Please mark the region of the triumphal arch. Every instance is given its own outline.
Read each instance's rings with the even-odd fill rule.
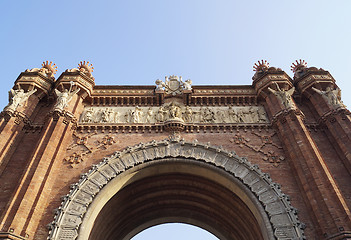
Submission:
[[[339,88],[329,71],[309,66],[302,60],[292,64],[293,77],[262,60],[255,64],[252,85],[200,86],[174,75],[144,86],[95,86],[92,64],[82,61],[77,68],[68,69],[55,79],[56,65],[46,61],[41,68],[28,69],[20,74],[10,92],[9,103],[1,113],[0,132],[0,239],[98,240],[129,239],[146,228],[162,223],[177,222],[192,224],[208,230],[222,240],[293,239],[351,239],[351,114],[341,101]]]

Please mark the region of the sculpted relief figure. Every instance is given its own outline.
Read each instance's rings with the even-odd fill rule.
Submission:
[[[162,80],[157,79],[155,82],[156,86],[156,90],[155,88],[156,91],[164,90],[164,87],[165,85]]]
[[[111,109],[107,108],[106,109],[102,111],[101,116],[101,121],[104,122],[109,122],[111,121],[111,117],[113,113],[113,111]]]
[[[292,88],[288,90],[287,88],[283,89],[280,89],[278,84],[276,82],[275,84],[278,90],[271,89],[273,88],[268,87],[268,90],[278,97],[286,109],[291,108],[295,108],[295,106],[293,102],[292,97],[291,97],[294,92],[295,88],[296,87],[292,87]]]
[[[313,87],[312,88],[313,90],[319,94],[324,98],[327,100],[328,104],[334,107],[345,107],[345,106],[341,100],[341,91],[338,87],[334,90],[332,86],[328,86],[325,91],[320,90]]]
[[[231,107],[233,106],[229,106],[228,111],[229,117],[229,121],[235,123],[239,122],[238,121],[238,117],[236,111]]]
[[[165,121],[165,114],[167,113],[162,105],[158,110],[156,117],[156,119],[158,122],[162,122]]]
[[[145,121],[146,123],[150,123],[153,119],[153,111],[151,107],[148,108],[150,109],[148,109],[146,114]]]
[[[27,101],[28,98],[38,90],[36,89],[34,89],[25,93],[23,89],[13,90],[12,88],[9,92],[9,103],[4,109],[4,110],[9,111],[14,111],[26,101]]]
[[[91,123],[94,122],[94,112],[92,108],[88,108],[83,119],[83,122]]]
[[[225,123],[227,122],[227,118],[224,110],[218,110],[217,113],[217,119],[220,121],[218,122]]]
[[[183,114],[183,117],[184,121],[189,122],[193,122],[193,113],[192,109],[188,106],[187,105]]]
[[[132,117],[133,113],[132,115],[133,110],[131,109],[130,109],[125,113],[124,118],[125,118],[125,122],[130,123],[132,122]]]
[[[174,119],[175,118],[181,118],[181,112],[180,107],[176,105],[172,102],[170,106],[169,104],[169,117]]]
[[[57,96],[56,104],[54,106],[54,111],[61,111],[68,106],[68,104],[71,100],[74,95],[79,92],[80,88],[75,89],[77,90],[71,91],[72,87],[74,84],[75,83],[71,82],[71,86],[69,90],[66,89],[62,92],[56,89],[54,89]]]
[[[186,80],[186,81],[182,83],[183,89],[186,90],[192,90],[191,84],[192,86],[192,81],[189,79]]]
[[[136,106],[134,111],[131,112],[132,116],[131,117],[133,123],[140,123],[141,121],[142,115],[142,111],[140,107]]]
[[[243,111],[244,110],[238,110],[237,113],[237,122],[241,123],[245,122],[245,115]]]
[[[201,112],[202,120],[202,122],[209,123],[214,122],[216,120],[215,115],[215,113],[208,107],[204,108],[202,108],[200,112]]]

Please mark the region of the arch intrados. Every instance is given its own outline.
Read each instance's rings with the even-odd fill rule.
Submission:
[[[106,202],[117,192],[108,186],[113,182],[114,189],[120,189],[127,184],[136,179],[136,175],[141,177],[143,173],[138,173],[138,168],[147,166],[145,163],[169,161],[169,159],[182,159],[195,161],[213,167],[219,171],[225,172],[233,177],[232,187],[236,185],[236,191],[241,190],[237,187],[241,185],[246,186],[248,194],[242,195],[242,199],[247,200],[256,201],[260,203],[251,208],[255,216],[261,216],[262,219],[270,219],[267,221],[263,221],[266,229],[262,234],[268,233],[270,239],[296,239],[303,238],[303,231],[296,215],[296,211],[291,205],[287,196],[282,193],[278,184],[273,183],[268,174],[262,173],[256,165],[252,165],[247,159],[238,157],[235,153],[226,151],[219,147],[214,147],[207,144],[200,144],[196,141],[192,142],[186,142],[182,140],[171,139],[158,142],[154,141],[128,148],[121,152],[117,152],[93,167],[88,173],[83,175],[78,183],[72,186],[72,190],[64,199],[55,217],[55,221],[51,225],[51,229],[49,239],[88,239],[82,238],[85,232],[90,232],[87,227],[89,225],[87,219],[95,219],[102,206],[98,203],[101,198],[106,198]],[[262,214],[259,205],[264,211]],[[241,184],[233,184],[236,181]],[[262,226],[262,221],[258,221]]]

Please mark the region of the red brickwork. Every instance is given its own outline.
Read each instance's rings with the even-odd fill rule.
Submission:
[[[325,89],[326,84],[336,84],[330,74],[324,70],[306,69],[292,80],[282,70],[271,68],[257,71],[252,86],[226,86],[222,92],[210,93],[215,87],[195,87],[179,99],[188,105],[237,106],[258,105],[265,106],[270,122],[261,126],[241,125],[210,126],[198,128],[194,127],[180,133],[181,137],[188,141],[197,140],[202,143],[210,142],[227,150],[234,151],[241,157],[245,157],[264,172],[269,173],[273,181],[281,185],[282,192],[290,196],[292,205],[297,208],[300,221],[306,225],[305,232],[306,239],[346,239],[351,237],[351,217],[350,213],[351,201],[351,131],[350,112],[346,109],[335,109],[317,92],[312,87]],[[155,87],[132,86],[127,89],[134,89],[136,96],[128,92],[126,96],[114,97],[110,90],[114,86],[95,86],[92,76],[81,71],[63,73],[57,81],[51,80],[40,73],[27,72],[21,74],[15,83],[22,83],[21,87],[27,90],[31,86],[41,89],[12,115],[3,111],[0,126],[0,239],[47,239],[48,233],[47,224],[53,221],[55,209],[60,206],[62,196],[68,194],[70,185],[76,183],[82,174],[88,172],[92,165],[100,162],[102,158],[139,143],[167,139],[171,133],[164,129],[127,127],[123,128],[106,128],[102,126],[94,128],[81,126],[77,122],[86,105],[106,105],[113,106],[132,105],[157,106],[167,99],[163,93],[138,94],[138,89],[151,89]],[[70,87],[70,81],[75,82],[74,88],[80,87],[81,91],[73,97],[64,111],[58,112],[52,111],[56,97],[52,91],[41,86],[34,80],[26,80],[25,76],[33,76],[45,80],[61,91]],[[291,103],[293,107],[287,107],[273,92],[284,88],[296,87]],[[224,90],[248,89],[248,94],[229,95]],[[329,77],[319,79],[321,75]],[[209,92],[196,93],[205,90]]]

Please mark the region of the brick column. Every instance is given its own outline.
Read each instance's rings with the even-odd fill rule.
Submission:
[[[297,88],[310,102],[317,115],[318,122],[325,127],[332,137],[331,142],[332,142],[349,173],[351,174],[351,114],[342,103],[338,95],[339,91],[334,79],[329,72],[322,69],[318,69],[314,67],[307,68],[305,65],[299,65],[301,66],[296,66],[294,80]]]
[[[22,72],[15,82],[14,88],[10,90],[15,94],[22,89],[25,96],[30,94],[29,98],[24,96],[19,105],[15,104],[10,104],[0,113],[0,132],[1,136],[0,141],[0,176],[6,166],[13,152],[16,147],[24,126],[30,124],[30,118],[40,99],[46,97],[51,89],[55,80],[53,75],[56,71],[56,66],[46,62],[43,63],[41,69],[36,68]]]
[[[292,81],[286,73],[279,69],[273,67],[269,68],[267,63],[262,61],[255,67],[256,73],[253,79],[253,85],[257,92],[259,98],[264,99],[269,116],[272,123],[277,130],[278,135],[281,140],[288,157],[291,168],[296,176],[297,182],[302,190],[301,193],[307,206],[311,209],[311,216],[315,226],[318,231],[319,239],[343,239],[339,237],[350,237],[347,231],[351,230],[351,219],[350,212],[340,191],[324,160],[304,123],[304,115],[296,106],[292,95],[294,90]]]
[[[83,99],[91,94],[94,84],[94,80],[91,75],[92,67],[85,63],[79,65],[79,69],[68,70],[60,76],[56,83],[54,91],[57,93],[55,102],[45,124],[38,142],[34,147],[35,151],[30,157],[28,167],[24,173],[22,178],[13,198],[0,223],[1,230],[18,237],[25,237],[33,240],[41,218],[47,205],[51,190],[57,175],[56,173],[63,163],[64,152],[68,143],[71,139],[77,119],[83,110]],[[72,98],[65,102],[60,96],[66,89]]]

